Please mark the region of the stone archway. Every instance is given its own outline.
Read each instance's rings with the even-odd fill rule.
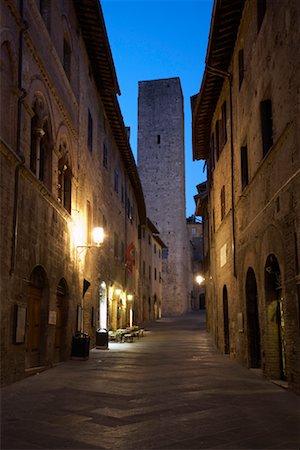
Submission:
[[[255,274],[252,268],[250,266],[247,271],[246,282],[246,306],[247,328],[248,352],[249,363],[249,367],[254,368],[261,368],[261,354],[260,335],[259,318],[258,305],[257,286]]]
[[[223,290],[223,316],[224,336],[224,353],[229,355],[230,351],[230,344],[229,325],[229,321],[228,300],[228,296],[227,289],[226,285],[224,285]]]
[[[264,274],[265,282],[265,293],[267,322],[266,359],[266,369],[270,377],[277,379],[286,379],[285,348],[285,332],[283,306],[281,279],[281,274],[278,260],[274,254],[270,254],[266,261]]]

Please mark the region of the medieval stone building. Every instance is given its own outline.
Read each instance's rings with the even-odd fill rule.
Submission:
[[[162,239],[167,247],[163,252],[163,298],[162,311],[163,315],[181,315],[189,309],[189,299],[187,278],[188,274],[187,257],[188,252],[187,248],[188,244],[185,213],[185,182],[183,100],[180,82],[179,78],[165,79],[139,82],[138,113],[138,168],[144,192],[147,210],[155,226],[159,229]]]
[[[208,324],[219,348],[250,368],[261,368],[266,377],[285,383],[293,390],[300,392],[300,275],[299,270],[300,222],[299,85],[300,76],[299,51],[299,29],[300,3],[296,0],[281,2],[262,0],[215,0],[204,73],[200,93],[192,99],[193,121],[193,157],[207,161],[207,194],[199,192],[196,214],[204,214],[208,241],[206,287]]]
[[[127,326],[132,320],[142,320],[140,261],[150,265],[146,255],[141,255],[141,227],[147,227],[146,211],[142,188],[117,99],[120,92],[99,1],[69,1],[3,0],[1,4],[1,206],[1,343],[2,383],[8,383],[70,357],[72,337],[76,331],[85,331],[91,336],[91,348],[95,345],[96,329],[100,326],[114,328]],[[92,230],[96,227],[104,230],[104,240],[102,244],[100,235],[94,243]],[[155,261],[157,272],[161,271],[161,261]]]

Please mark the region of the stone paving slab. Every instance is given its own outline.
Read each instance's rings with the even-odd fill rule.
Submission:
[[[110,343],[109,350],[92,350],[88,361],[68,361],[40,374],[28,378],[2,389],[1,401],[2,411],[1,449],[51,449],[156,450],[231,449],[300,450],[300,434],[299,397],[263,378],[260,371],[251,371],[220,354],[205,331],[205,322],[203,312],[179,318],[168,318],[150,324],[144,337],[136,340],[132,343]]]

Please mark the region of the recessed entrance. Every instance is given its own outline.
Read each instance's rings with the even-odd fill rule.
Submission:
[[[246,282],[246,303],[247,325],[248,354],[249,356],[249,367],[254,368],[261,368],[261,358],[260,335],[259,318],[258,309],[257,286],[255,274],[252,268],[249,268],[247,273]]]
[[[267,369],[269,376],[275,379],[286,379],[285,348],[285,333],[283,303],[281,281],[281,273],[277,258],[274,254],[268,256],[265,266],[265,292],[267,315],[267,345],[266,349]]]
[[[42,320],[43,315],[42,311],[44,306],[43,303],[44,293],[46,285],[46,274],[44,270],[41,266],[37,266],[33,271],[30,277],[30,283],[28,287],[27,319],[26,336],[26,346],[25,367],[28,368],[40,366],[42,357],[41,352],[41,337],[44,333],[45,321]]]

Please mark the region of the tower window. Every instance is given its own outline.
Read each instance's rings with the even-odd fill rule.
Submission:
[[[157,135],[157,144],[160,144],[160,135]]]

